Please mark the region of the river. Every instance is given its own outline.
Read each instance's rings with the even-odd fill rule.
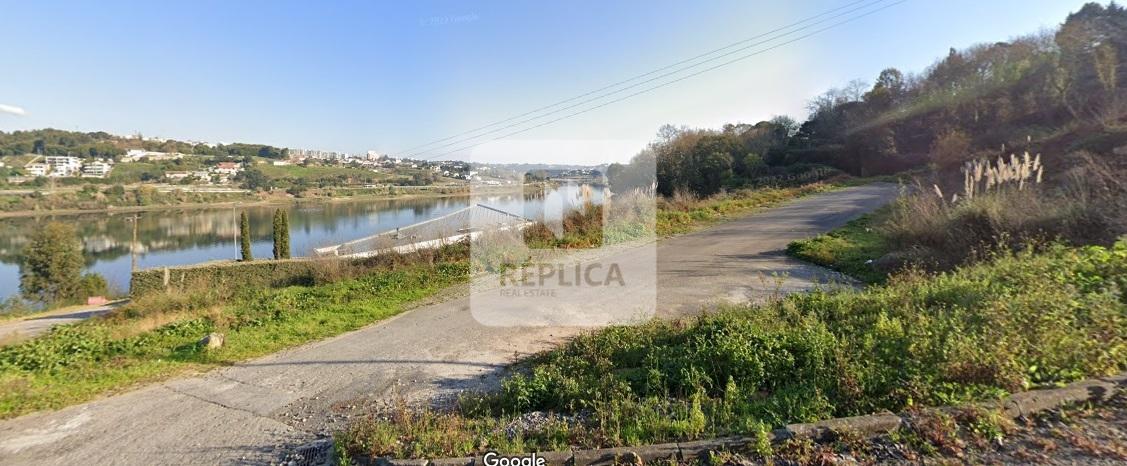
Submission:
[[[246,211],[251,224],[252,250],[255,259],[272,258],[272,219],[275,209],[282,208],[289,212],[291,247],[294,256],[310,256],[314,248],[340,243],[435,218],[468,206],[472,202],[469,196],[369,200],[314,201],[270,206],[253,206],[217,209],[168,209],[140,212],[137,224],[137,260],[139,268],[182,265],[238,258],[237,219],[239,212]],[[103,275],[116,293],[128,292],[132,259],[133,213],[103,213],[98,213],[20,217],[0,219],[0,300],[17,295],[19,291],[19,255],[38,226],[49,221],[60,221],[74,225],[82,239],[87,270]],[[541,193],[520,193],[474,196],[473,202],[533,218],[579,203],[580,185],[565,184]],[[600,190],[594,189],[595,202],[601,201]]]

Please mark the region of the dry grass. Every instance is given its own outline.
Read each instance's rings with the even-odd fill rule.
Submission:
[[[1086,154],[1072,154],[1077,162],[1069,172],[1056,177],[1057,182],[1051,186],[1042,182],[1046,175],[1039,156],[1026,155],[1000,158],[994,163],[980,160],[967,163],[964,169],[962,192],[947,198],[936,181],[929,190],[918,180],[913,194],[905,194],[894,204],[888,221],[880,227],[894,250],[912,251],[915,261],[928,268],[947,269],[999,248],[1019,248],[1031,244],[1061,241],[1071,244],[1110,244],[1127,231],[1126,190],[1122,181],[1127,173]]]

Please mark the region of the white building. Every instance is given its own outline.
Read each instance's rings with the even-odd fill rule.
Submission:
[[[50,176],[57,177],[68,177],[77,175],[81,172],[82,166],[81,161],[78,157],[68,156],[47,156],[45,159],[46,163],[51,166]]]
[[[82,176],[92,178],[104,178],[109,175],[113,167],[111,163],[101,160],[85,163],[82,168]]]
[[[142,149],[130,149],[121,160],[123,162],[134,162],[144,158],[154,161],[159,160],[174,160],[183,158],[185,154],[179,153],[169,153],[153,151],[149,151]]]
[[[187,171],[169,171],[165,173],[165,177],[170,181],[180,181],[185,179],[191,175],[191,173]]]
[[[29,163],[24,167],[28,174],[35,177],[46,176],[50,170],[50,166],[45,163]]]

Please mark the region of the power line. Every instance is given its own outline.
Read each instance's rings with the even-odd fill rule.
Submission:
[[[906,2],[907,0],[900,0],[895,2],[833,24],[796,38],[719,64],[642,90],[607,102],[529,127],[499,136],[494,138],[428,157],[423,158],[420,160],[430,160],[457,152],[467,150],[482,144],[506,138],[548,125],[623,101],[628,99],[723,67],[779,48],[796,42],[842,25],[871,15]]]
[[[783,31],[819,18],[862,3],[872,2],[861,9],[886,0],[857,0],[842,6],[837,7],[770,31],[688,58],[636,76],[563,100],[517,115],[450,136],[435,140],[399,151],[399,153],[407,154],[419,149],[464,136],[527,116],[604,91],[671,68],[679,66],[733,47]],[[418,153],[421,154],[438,148],[432,148]],[[855,9],[845,13],[849,13],[857,10]]]
[[[763,45],[793,34],[801,32],[807,29],[830,20],[836,19],[885,1],[885,0],[876,1],[830,17],[777,36],[750,44],[703,61],[699,63],[691,65],[650,78],[613,91],[609,92],[536,116],[532,117],[470,137],[463,138],[412,154],[407,157],[416,157],[435,150],[453,146],[519,126],[553,115],[585,105],[641,86],[709,63],[719,59]]]

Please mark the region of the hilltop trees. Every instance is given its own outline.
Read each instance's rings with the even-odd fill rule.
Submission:
[[[62,222],[49,222],[38,229],[25,249],[20,267],[20,291],[26,299],[43,303],[52,303],[77,299],[83,286],[81,274],[84,264],[81,244],[73,227]]]
[[[283,209],[276,209],[273,218],[273,254],[275,259],[288,259],[291,257],[290,250],[289,225],[287,212]]]
[[[728,124],[717,130],[662,126],[655,140],[628,165],[611,165],[606,172],[611,185],[636,185],[645,162],[652,160],[659,193],[667,196],[679,191],[708,196],[721,190],[777,180],[814,165],[826,165],[854,175],[867,176],[886,174],[927,165],[943,170],[958,170],[966,160],[1022,150],[1068,153],[1083,149],[1104,154],[1127,143],[1127,9],[1112,3],[1106,6],[1091,2],[1069,17],[1058,31],[950,51],[921,74],[908,74],[892,67],[881,71],[871,86],[858,79],[811,99],[806,120],[800,124],[784,116],[753,124]],[[1039,138],[1038,148],[1029,148]]]
[[[1054,37],[1056,45],[1060,48],[1059,66],[1061,71],[1058,82],[1062,102],[1075,117],[1108,128],[1127,128],[1127,121],[1122,120],[1127,111],[1127,34],[1127,10],[1113,3],[1105,8],[1097,3],[1089,3],[1070,16]]]
[[[236,143],[221,145],[196,144],[172,140],[145,140],[136,138],[116,136],[105,132],[81,132],[47,128],[35,130],[5,132],[0,130],[0,156],[34,153],[42,155],[71,155],[83,157],[104,157],[111,158],[125,154],[127,148],[139,148],[144,150],[213,156],[226,156],[236,158],[255,156],[277,159],[284,159],[288,157],[288,149],[265,145]]]

